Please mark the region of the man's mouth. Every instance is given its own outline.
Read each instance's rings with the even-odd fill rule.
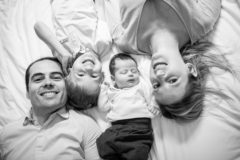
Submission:
[[[60,92],[54,91],[45,91],[39,94],[42,96],[47,97],[52,97],[59,93]]]

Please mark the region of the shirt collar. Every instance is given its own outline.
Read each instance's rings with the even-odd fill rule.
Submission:
[[[36,126],[40,124],[38,122],[35,118],[34,120],[33,113],[33,109],[31,108],[28,115],[25,117],[23,124],[23,126],[31,125],[35,125]],[[69,111],[65,108],[67,107],[63,107],[57,111],[50,116],[49,119],[53,119],[53,118],[57,116],[55,115],[59,116],[64,119],[68,119],[69,117]]]

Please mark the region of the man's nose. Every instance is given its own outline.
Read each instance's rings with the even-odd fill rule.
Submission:
[[[53,81],[51,79],[47,78],[48,79],[45,79],[44,87],[50,88],[54,86]]]

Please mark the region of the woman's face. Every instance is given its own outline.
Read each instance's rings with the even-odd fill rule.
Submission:
[[[154,53],[152,57],[151,67],[150,72],[150,78],[154,91],[153,93],[155,97],[157,102],[161,104],[172,104],[177,102],[184,98],[184,96],[188,88],[187,89],[189,78],[188,79],[189,75],[190,72],[187,64],[185,64],[178,50],[178,53],[173,53],[177,51],[171,50],[166,50],[159,53]]]

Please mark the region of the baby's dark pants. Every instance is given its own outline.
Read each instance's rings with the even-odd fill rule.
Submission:
[[[113,122],[112,121],[112,126],[105,131],[97,140],[97,146],[99,153],[100,156],[105,160],[147,160],[152,144],[153,140],[153,136],[151,124],[151,119],[147,118],[137,118],[133,119],[121,120]]]

